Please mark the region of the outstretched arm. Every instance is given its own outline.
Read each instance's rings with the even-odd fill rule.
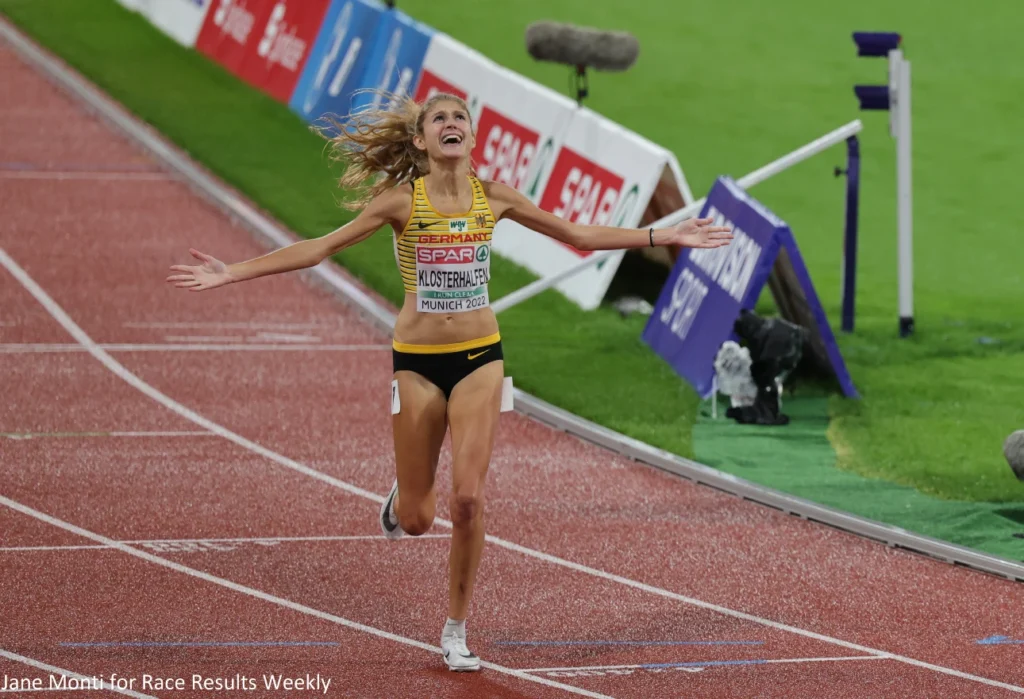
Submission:
[[[176,264],[169,269],[176,273],[167,277],[167,281],[178,287],[196,291],[211,289],[228,284],[314,266],[324,259],[368,238],[386,223],[401,228],[403,221],[408,218],[411,208],[411,196],[400,187],[379,195],[351,222],[322,237],[297,242],[256,258],[228,265],[209,255],[190,248],[190,253],[203,264],[193,266]]]
[[[495,214],[499,219],[506,218],[581,250],[627,249],[651,246],[678,245],[685,247],[712,248],[728,245],[733,236],[730,228],[722,226],[712,226],[713,219],[688,219],[671,227],[654,230],[652,235],[649,228],[636,229],[591,225],[581,225],[563,219],[539,208],[518,191],[504,184],[489,182],[487,186],[489,199]]]

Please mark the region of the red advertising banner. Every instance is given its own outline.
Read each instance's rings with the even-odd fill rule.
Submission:
[[[207,14],[196,41],[196,49],[222,65],[236,75],[240,75],[243,63],[248,55],[247,48],[261,36],[276,0],[213,0],[213,4]]]
[[[256,27],[263,30],[246,45],[246,55],[240,74],[244,80],[262,89],[281,102],[288,102],[307,59],[331,0],[276,0],[264,24]]]
[[[319,30],[331,0],[214,0],[196,44],[197,49],[223,65],[247,82],[263,90],[280,101],[287,102],[291,96]]]

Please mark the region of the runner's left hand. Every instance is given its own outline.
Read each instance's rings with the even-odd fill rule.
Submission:
[[[683,221],[669,229],[670,238],[663,244],[694,248],[715,248],[728,245],[733,238],[732,229],[726,226],[712,226],[713,218],[693,218]]]

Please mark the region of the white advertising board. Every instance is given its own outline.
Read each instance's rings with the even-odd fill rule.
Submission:
[[[176,41],[186,47],[193,47],[213,0],[149,0],[142,12],[146,15],[150,22]]]

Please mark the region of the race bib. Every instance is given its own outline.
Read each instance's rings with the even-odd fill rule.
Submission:
[[[469,225],[467,219],[454,219],[449,221],[449,234],[436,236],[439,240],[424,244],[422,236],[416,250],[417,306],[419,312],[434,313],[458,313],[489,307],[488,286],[490,275],[490,243],[483,234],[464,233]]]

